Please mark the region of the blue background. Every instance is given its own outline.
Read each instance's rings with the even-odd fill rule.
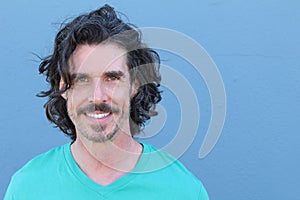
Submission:
[[[300,119],[300,14],[300,2],[296,0],[281,1],[277,0],[255,0],[251,1],[229,0],[213,0],[161,1],[157,0],[145,1],[136,0],[112,1],[107,2],[128,16],[129,21],[140,27],[154,26],[173,29],[188,35],[204,47],[216,63],[223,78],[227,96],[227,111],[226,120],[222,134],[217,144],[211,153],[203,159],[198,159],[198,152],[210,120],[210,97],[204,82],[199,75],[181,69],[187,64],[183,61],[164,54],[168,65],[172,65],[190,81],[196,91],[201,112],[201,119],[197,135],[191,146],[180,159],[204,184],[212,200],[275,199],[300,200],[300,133],[299,129]],[[0,198],[3,196],[8,185],[11,175],[33,157],[51,148],[65,143],[69,140],[49,123],[44,114],[43,105],[46,100],[35,97],[36,93],[47,88],[44,79],[37,71],[38,60],[32,53],[45,56],[51,53],[54,38],[59,28],[59,23],[66,19],[99,7],[105,3],[104,1],[76,1],[72,0],[52,1],[28,0],[1,1],[0,52],[1,63],[0,72],[1,110],[0,123]],[[176,98],[166,87],[162,104],[167,113],[166,125],[163,130],[166,137],[160,134],[148,140],[156,146],[161,147],[173,137],[171,133],[177,131],[180,112]]]

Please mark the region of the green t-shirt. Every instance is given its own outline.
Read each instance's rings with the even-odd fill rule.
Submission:
[[[148,144],[142,143],[143,147],[143,152],[135,168],[132,172],[125,175],[107,186],[100,185],[91,180],[77,165],[72,155],[70,148],[70,142],[60,147],[55,148],[45,153],[38,156],[29,162],[17,172],[13,176],[4,199],[5,200],[57,200],[61,199],[66,200],[73,200],[80,199],[84,200],[107,199],[111,200],[118,199],[126,200],[127,199],[133,200],[137,199],[141,200],[154,199],[182,199],[187,200],[191,199],[208,200],[208,195],[202,183],[179,162],[167,153],[160,151]]]

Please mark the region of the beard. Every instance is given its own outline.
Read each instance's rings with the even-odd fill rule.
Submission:
[[[90,125],[90,130],[91,128],[93,133],[90,132],[87,128],[79,126],[78,128],[78,132],[80,132],[84,137],[90,141],[98,143],[103,143],[109,141],[111,141],[118,132],[120,129],[118,125],[116,124],[112,131],[111,131],[107,133],[105,131],[105,126],[103,127],[99,125]]]
[[[121,129],[122,125],[124,122],[126,118],[124,111],[120,111],[120,109],[116,108],[104,103],[100,104],[90,104],[86,106],[78,108],[76,112],[73,113],[69,112],[69,116],[75,126],[77,135],[80,134],[88,140],[94,142],[98,143],[102,143],[113,140],[113,139]],[[116,116],[120,116],[117,118],[115,118],[107,124],[98,124],[87,122],[85,121],[86,115],[86,113],[92,112],[96,112],[95,111],[105,112],[106,113],[110,113],[111,117]]]

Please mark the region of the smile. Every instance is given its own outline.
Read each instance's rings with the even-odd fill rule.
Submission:
[[[87,116],[90,117],[97,119],[101,119],[106,117],[111,113],[103,113],[99,114],[87,113]]]

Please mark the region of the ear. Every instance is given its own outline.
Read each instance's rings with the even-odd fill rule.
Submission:
[[[132,82],[134,83],[131,84],[131,97],[137,96],[136,95],[138,92],[139,85],[139,81],[136,80]]]
[[[60,79],[59,90],[63,90],[66,86],[66,85],[62,78]],[[66,92],[65,92],[60,95],[66,100],[67,99]]]

